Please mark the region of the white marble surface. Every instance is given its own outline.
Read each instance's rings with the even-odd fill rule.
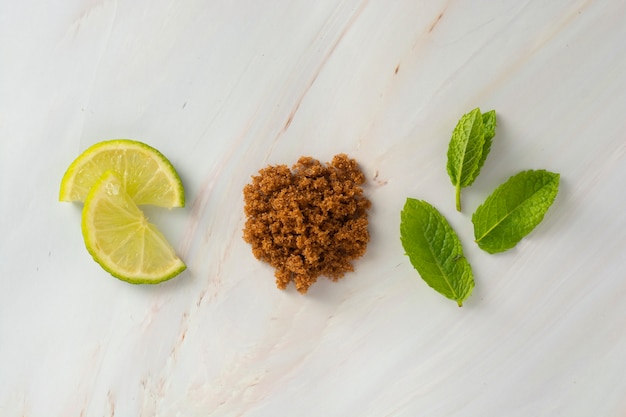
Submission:
[[[619,1],[392,1],[386,0],[304,1],[165,1],[62,1],[2,1],[0,17],[0,416],[395,416],[623,416],[626,411],[626,256],[626,3]],[[305,295],[275,289],[272,269],[256,261],[241,236],[243,221],[241,188],[257,170],[271,163],[293,164],[301,154],[327,161],[340,151],[358,159],[369,180],[365,191],[372,201],[370,246],[354,272],[335,284],[323,278]],[[80,232],[80,206],[56,202],[60,179],[68,164],[91,143],[120,136],[144,141],[163,151],[179,169],[188,196],[186,209],[149,212],[189,266],[183,276],[158,286],[133,286],[110,277],[87,255]],[[407,196],[425,199],[439,208],[458,231],[476,276],[476,290],[462,309],[428,288],[409,264],[399,243],[399,212]],[[495,187],[517,171],[540,167],[562,173],[561,191],[541,226],[512,251],[492,257],[472,243],[471,213]],[[466,213],[454,211],[454,191],[445,172],[445,155],[452,128],[461,114],[477,106],[498,111],[499,125],[492,152],[476,184],[463,192]]]

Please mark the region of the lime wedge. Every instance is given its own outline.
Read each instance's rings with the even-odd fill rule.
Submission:
[[[154,225],[150,224],[145,216],[125,190],[122,181],[112,171],[106,171],[91,189],[86,198],[82,214],[82,231],[86,247],[94,259],[106,270],[119,279],[135,284],[155,284],[174,277],[187,268],[178,257],[163,235]]]
[[[59,200],[67,202],[76,201],[85,201],[90,190],[106,171],[113,171],[122,182],[123,187],[137,205],[152,205],[169,208],[176,207],[184,207],[185,199],[183,185],[176,171],[168,159],[157,150],[144,143],[126,139],[118,139],[100,142],[90,147],[75,159],[64,174],[60,187]]]

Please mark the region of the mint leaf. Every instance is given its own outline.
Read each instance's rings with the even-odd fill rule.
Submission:
[[[513,247],[539,224],[556,197],[558,190],[560,175],[543,170],[529,170],[518,173],[497,188],[476,211],[472,217],[475,238],[480,248],[490,253],[496,253],[508,250]]]
[[[431,287],[449,299],[456,300],[458,305],[462,306],[463,301],[469,297],[474,287],[474,281],[471,268],[467,260],[463,255],[461,244],[459,238],[443,215],[427,202],[410,198],[407,198],[405,205],[401,213],[401,223],[400,228],[402,245],[412,264],[426,283]]]
[[[472,181],[473,182],[479,174],[482,167],[490,151],[493,138],[495,136],[496,120],[496,114],[494,109],[490,111],[482,114],[482,118],[484,127],[484,142],[480,160],[476,169],[474,172]]]
[[[495,135],[496,121],[496,114],[495,110],[492,110],[482,114],[482,116],[484,127],[485,141],[489,141],[489,145]],[[483,152],[484,155],[484,149]]]
[[[461,117],[452,134],[447,153],[447,170],[451,180],[456,189],[456,209],[461,212],[461,189],[472,184],[478,175],[490,150],[493,137],[495,133],[495,111],[491,111],[482,116],[479,107]]]

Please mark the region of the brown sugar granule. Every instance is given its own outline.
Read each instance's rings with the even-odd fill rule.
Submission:
[[[275,275],[277,287],[284,290],[290,281],[294,282],[298,291],[304,294],[320,275],[335,281],[343,277],[344,273],[355,270],[351,262],[364,254],[369,240],[367,211],[372,203],[363,195],[361,186],[365,181],[365,177],[358,167],[357,162],[344,154],[338,154],[326,167],[312,157],[301,157],[291,170],[285,165],[269,166],[259,171],[259,176],[252,176],[252,183],[245,186],[244,193],[246,221],[243,236],[245,241],[251,244],[253,253],[257,259],[267,262],[276,269]]]

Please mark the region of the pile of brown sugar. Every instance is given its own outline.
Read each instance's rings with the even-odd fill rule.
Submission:
[[[301,157],[291,170],[285,165],[269,166],[259,171],[259,176],[252,176],[252,183],[245,186],[244,193],[246,220],[243,237],[251,245],[255,257],[268,263],[276,269],[275,275],[277,287],[284,290],[290,281],[294,282],[298,291],[304,294],[320,275],[335,281],[354,268],[351,261],[364,255],[369,238],[367,211],[372,203],[363,195],[361,186],[365,181],[365,177],[358,167],[357,162],[344,154],[338,154],[325,166],[311,157]]]

